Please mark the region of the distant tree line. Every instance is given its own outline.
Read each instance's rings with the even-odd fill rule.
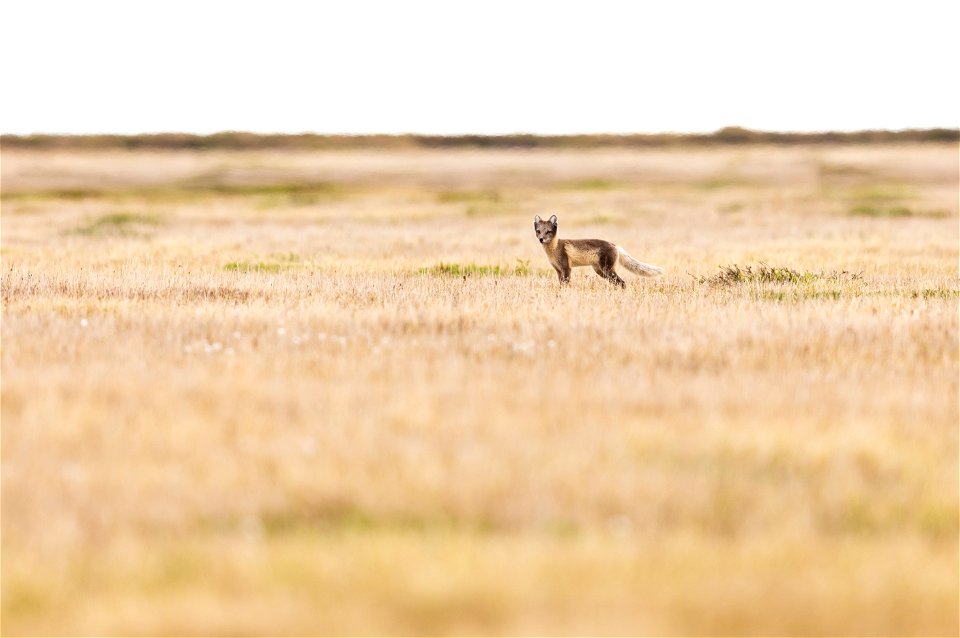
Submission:
[[[483,148],[543,148],[547,149],[625,147],[629,148],[765,144],[782,145],[811,144],[867,144],[933,142],[960,142],[960,129],[943,128],[898,130],[867,130],[852,132],[821,132],[809,133],[757,131],[739,127],[727,127],[712,133],[700,134],[662,133],[654,134],[590,134],[556,135],[512,134],[506,135],[331,135],[307,133],[301,134],[260,134],[230,131],[206,135],[171,133],[128,135],[3,135],[0,142],[5,148],[46,149],[89,149],[246,150],[277,149],[306,150],[347,149]]]

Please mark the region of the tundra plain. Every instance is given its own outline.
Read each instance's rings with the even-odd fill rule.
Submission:
[[[2,632],[7,635],[156,634],[595,634],[958,635],[958,300],[958,150],[955,143],[890,145],[742,146],[633,150],[49,151],[2,151]],[[532,232],[533,215],[558,214],[561,238],[606,238],[667,272],[659,279],[627,278],[623,292],[582,268],[562,290]]]

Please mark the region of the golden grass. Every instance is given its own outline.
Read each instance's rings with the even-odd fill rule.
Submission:
[[[168,152],[4,152],[2,158],[2,627],[4,634],[571,634],[958,634],[958,159],[955,145],[622,151]],[[668,272],[656,280],[630,279],[622,292],[581,268],[562,291],[531,231],[533,214],[558,214],[562,237],[602,236]],[[717,266],[763,264],[799,275],[723,281]],[[867,204],[910,210],[909,216],[852,213]]]

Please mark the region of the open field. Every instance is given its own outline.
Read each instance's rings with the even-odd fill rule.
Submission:
[[[958,634],[958,399],[960,395],[958,169],[957,144],[680,148],[648,150],[124,151],[2,151],[2,630],[4,634],[570,634]],[[622,292],[582,268],[562,290],[533,235],[532,217],[557,213],[562,237],[607,238],[668,273],[660,279],[628,279]]]

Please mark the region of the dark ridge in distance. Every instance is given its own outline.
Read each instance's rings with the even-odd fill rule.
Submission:
[[[293,150],[458,148],[532,149],[627,148],[764,144],[783,145],[814,144],[876,144],[960,141],[960,129],[941,128],[897,130],[867,130],[851,132],[816,132],[810,133],[757,131],[739,127],[727,127],[712,133],[700,134],[663,133],[653,134],[589,134],[555,135],[514,134],[504,135],[428,135],[412,134],[390,135],[263,134],[229,131],[206,135],[171,133],[128,135],[101,134],[97,135],[54,135],[46,134],[24,135],[3,134],[0,140],[3,148],[82,150],[120,149],[131,150],[253,150],[270,149]]]

